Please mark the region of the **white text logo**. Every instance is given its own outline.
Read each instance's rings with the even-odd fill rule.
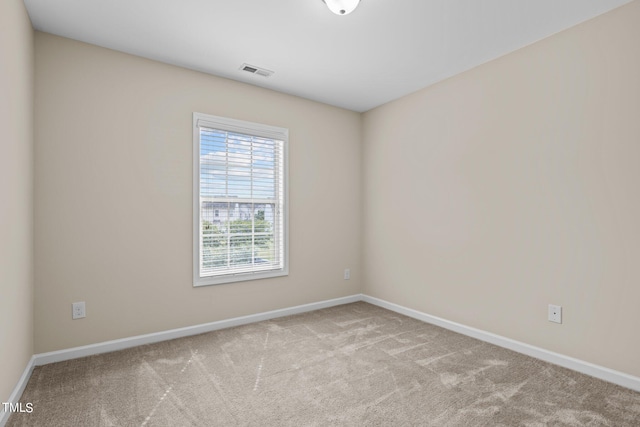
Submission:
[[[4,412],[17,413],[33,413],[33,403],[28,403],[24,404],[20,402],[18,403],[2,402]]]

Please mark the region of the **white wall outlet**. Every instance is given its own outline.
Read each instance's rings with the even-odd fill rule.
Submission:
[[[548,320],[552,322],[558,323],[562,324],[562,307],[557,305],[549,304],[548,309]]]
[[[74,302],[76,303],[72,303],[72,319],[76,319],[85,318],[86,316],[85,306],[85,302]]]
[[[344,280],[350,280],[350,269],[348,268],[344,270]]]

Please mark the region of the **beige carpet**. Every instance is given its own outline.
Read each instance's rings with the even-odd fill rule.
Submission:
[[[38,367],[33,373],[20,402],[33,402],[34,412],[30,414],[13,414],[8,426],[323,426],[331,425],[378,426],[640,426],[640,394],[611,384],[360,302],[117,352]]]

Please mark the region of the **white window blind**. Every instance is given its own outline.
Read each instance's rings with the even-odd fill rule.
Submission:
[[[194,285],[198,286],[279,276],[288,274],[287,179],[287,155],[288,129],[194,113]]]

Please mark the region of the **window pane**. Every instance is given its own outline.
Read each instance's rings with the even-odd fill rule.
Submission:
[[[202,256],[202,266],[204,270],[210,270],[215,268],[224,267],[227,265],[227,258],[228,246],[227,235],[216,225],[204,219],[201,226],[202,228],[202,247],[203,251]]]
[[[230,266],[252,265],[252,236],[230,236]]]

